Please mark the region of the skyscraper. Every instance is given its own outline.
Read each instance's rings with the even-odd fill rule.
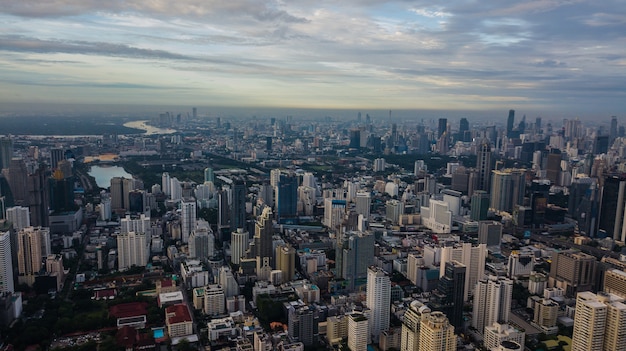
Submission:
[[[190,235],[192,231],[196,228],[197,218],[197,204],[195,198],[183,198],[180,204],[181,206],[181,237],[183,243],[187,243]]]
[[[480,221],[479,224],[478,243],[485,244],[489,247],[494,246],[500,247],[502,236],[502,224],[498,222],[492,221]]]
[[[515,110],[510,109],[509,112],[507,122],[507,126],[506,133],[507,131],[507,136],[510,137],[512,136],[512,132],[514,127],[515,111]]]
[[[371,209],[371,194],[368,192],[358,192],[356,195],[356,213],[359,214],[363,215],[364,218],[367,219],[369,218]]]
[[[8,231],[4,232],[0,232],[0,293],[6,293],[4,292],[12,293],[15,291],[14,286],[13,265],[12,258],[11,237],[11,233]]]
[[[422,319],[431,312],[430,308],[423,304],[423,303],[415,299],[404,314],[401,335],[401,342],[400,351],[420,351],[420,328]]]
[[[490,206],[498,211],[502,211],[511,213],[515,205],[522,205],[525,192],[525,170],[519,169],[507,169],[502,171],[496,170],[492,171],[493,176],[491,188],[491,195]]]
[[[361,281],[367,277],[368,267],[374,263],[375,237],[371,232],[349,232],[338,236],[337,249],[337,274],[348,281],[348,289],[351,290],[359,283],[356,281]]]
[[[209,167],[208,167],[204,169],[204,182],[214,182],[214,172],[213,168]]]
[[[149,235],[145,233],[127,232],[129,233],[122,233],[118,234],[117,239],[118,263],[118,269],[121,271],[127,270],[133,266],[142,267],[148,263],[149,257]]]
[[[609,138],[608,143],[609,141],[609,146],[611,146],[616,138],[618,133],[618,127],[617,118],[616,116],[612,116],[611,121],[609,132]]]
[[[28,194],[28,203],[31,220],[30,218],[31,225],[46,227],[49,225],[49,212],[48,208],[50,203],[49,196],[49,192],[48,174],[45,165],[40,165],[33,173],[28,175],[28,182],[27,186]]]
[[[578,351],[617,350],[624,350],[626,346],[626,307],[624,303],[624,299],[617,296],[603,292],[596,294],[589,292],[582,292],[577,294],[576,303],[576,313],[574,319],[574,325],[571,351]]]
[[[13,157],[13,140],[9,137],[0,137],[0,171],[5,168],[9,168],[11,160]]]
[[[238,265],[240,263],[240,259],[245,256],[247,250],[249,246],[249,233],[242,228],[238,228],[237,230],[231,233],[231,262]]]
[[[481,142],[479,146],[477,157],[478,183],[477,190],[490,191],[491,175],[492,168],[491,163],[491,145],[490,141],[485,137]]]
[[[35,281],[35,276],[38,275],[42,268],[42,259],[51,253],[50,246],[50,237],[48,228],[36,227],[31,227],[24,228],[18,232],[17,238],[18,244],[18,282],[32,286]]]
[[[463,330],[463,321],[464,291],[466,276],[466,271],[467,267],[458,261],[453,260],[445,262],[445,272],[444,276],[440,278],[438,286],[434,294],[435,298],[431,306],[434,309],[444,312],[453,326],[458,330]]]
[[[64,160],[65,158],[65,150],[62,148],[52,148],[50,151],[50,163],[51,169],[56,169],[58,165],[59,161]]]
[[[554,287],[558,286],[564,289],[567,296],[574,296],[580,292],[594,290],[596,282],[597,261],[595,257],[584,253],[571,250],[567,251],[557,252],[553,254],[549,278],[549,286]]]
[[[600,202],[601,204],[598,225],[598,230],[606,232],[607,237],[623,241],[626,239],[626,234],[625,217],[624,213],[626,209],[626,178],[622,175],[607,175],[603,183]]]
[[[203,220],[198,220],[196,226],[195,230],[192,231],[189,237],[189,242],[188,247],[190,256],[205,261],[209,258],[213,257],[214,253],[214,241],[215,239],[212,231],[210,228],[209,223]]]
[[[276,269],[282,271],[283,283],[289,282],[294,279],[295,271],[295,261],[296,251],[290,244],[276,246]]]
[[[439,118],[438,123],[438,131],[437,138],[439,139],[447,130],[447,119],[445,118]]]
[[[350,350],[366,350],[368,342],[369,330],[368,324],[369,324],[368,318],[364,315],[360,313],[355,313],[348,314],[348,346]]]
[[[487,280],[480,280],[476,285],[474,297],[472,326],[477,329],[479,333],[483,334],[485,326],[490,326],[497,322],[508,322],[510,313],[513,287],[513,281],[509,279],[502,277],[489,276]]]
[[[464,290],[464,301],[467,301],[471,295],[477,281],[481,279],[485,273],[485,264],[487,253],[487,249],[485,244],[479,244],[474,246],[470,243],[462,243],[457,245],[442,247],[441,250],[440,277],[444,277],[445,273],[446,263],[450,261],[458,261],[466,267]]]
[[[489,206],[489,195],[486,191],[480,190],[476,190],[472,196],[470,204],[471,208],[470,220],[477,221],[486,220],[487,218]]]
[[[425,315],[421,322],[420,331],[420,351],[430,350],[449,351],[456,351],[456,336],[454,332],[454,326],[452,326],[445,315],[442,312],[436,311],[426,315]]]
[[[381,269],[374,266],[368,267],[367,282],[367,298],[366,305],[370,309],[369,328],[371,334],[374,342],[378,342],[379,338],[381,332],[389,329],[390,317],[391,293],[391,284],[389,276]]]
[[[297,200],[298,178],[293,174],[289,174],[281,173],[276,188],[276,198],[277,218],[280,220],[284,218],[295,217],[297,214]]]
[[[232,199],[230,217],[230,228],[233,232],[237,230],[237,228],[245,228],[246,218],[246,211],[245,206],[247,193],[247,189],[246,185],[243,180],[238,179],[234,181],[232,191]]]
[[[273,259],[273,254],[274,256],[272,239],[273,233],[273,216],[271,208],[266,207],[258,218],[255,225],[254,246],[255,252],[255,256],[257,259],[257,268],[264,259],[269,260],[271,266],[274,264]]]
[[[28,207],[18,206],[14,206],[16,207],[11,207],[6,209],[7,220],[13,224],[13,229],[17,232],[21,230],[26,227],[30,227],[30,216]]]

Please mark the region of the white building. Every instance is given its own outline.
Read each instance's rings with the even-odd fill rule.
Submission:
[[[601,292],[597,294],[590,292],[581,292],[577,295],[571,351],[625,350],[626,346],[626,304],[624,304],[624,299],[616,295]]]
[[[6,219],[13,224],[13,229],[17,232],[25,228],[30,226],[30,221],[29,208],[21,206],[11,207],[6,209]]]
[[[372,266],[368,268],[367,281],[367,298],[366,302],[367,306],[370,310],[369,325],[369,329],[375,343],[378,339],[382,331],[388,330],[389,326],[390,318],[391,292],[391,284],[389,276],[381,269],[377,267]]]
[[[130,215],[126,215],[125,218],[120,219],[120,230],[122,234],[131,232],[140,233],[150,234],[151,222],[151,218],[142,213],[139,218],[132,219]]]
[[[14,286],[13,265],[12,261],[10,232],[8,231],[6,232],[0,232],[0,293],[12,293],[15,291]]]
[[[485,244],[479,244],[474,246],[470,243],[463,243],[452,246],[441,247],[440,278],[445,274],[445,266],[448,261],[458,261],[467,267],[465,279],[464,292],[464,301],[467,301],[472,294],[477,282],[484,277],[486,256],[487,256],[487,249]],[[427,250],[424,250],[426,258]]]
[[[358,313],[353,313],[348,316],[348,347],[352,350],[366,350],[367,348],[369,331],[368,326],[368,320],[366,316],[362,314]]]
[[[145,233],[127,232],[129,233],[120,233],[117,237],[118,259],[118,270],[126,270],[134,266],[143,267],[149,262],[149,240],[150,236]]]
[[[436,311],[426,315],[421,319],[420,330],[420,343],[419,350],[423,350],[456,351],[456,336],[454,333],[454,326],[452,326],[446,316],[442,312]]]
[[[428,228],[432,230],[435,233],[442,234],[451,232],[452,220],[452,213],[449,209],[448,203],[438,200],[430,199],[428,207],[421,206],[422,223]]]
[[[221,315],[225,313],[225,302],[226,298],[225,295],[224,290],[221,285],[216,284],[212,284],[205,287],[204,309],[204,313],[211,316]]]
[[[207,221],[199,220],[195,228],[190,235],[188,245],[190,257],[205,260],[214,256],[215,237]]]
[[[231,262],[234,264],[239,264],[242,257],[244,257],[249,246],[249,233],[242,228],[236,228],[238,229],[231,234]]]
[[[501,324],[497,322],[493,324],[484,328],[484,345],[486,349],[490,350],[497,347],[504,341],[512,341],[524,346],[525,338],[525,332],[521,331],[509,324]]]
[[[513,287],[513,281],[509,279],[501,277],[489,276],[488,280],[480,280],[476,285],[474,296],[473,313],[472,326],[477,329],[479,333],[483,334],[486,327],[491,326],[497,322],[508,322],[510,313]]]

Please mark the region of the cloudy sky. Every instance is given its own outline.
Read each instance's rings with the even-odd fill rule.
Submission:
[[[626,115],[626,2],[622,0],[540,0],[526,1],[492,0],[406,1],[348,0],[337,1],[169,0],[0,0],[0,102],[112,104],[162,104],[195,106],[266,106],[320,108],[440,109],[445,110],[500,110],[559,111],[568,114]]]

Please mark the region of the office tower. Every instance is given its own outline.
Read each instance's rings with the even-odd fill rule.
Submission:
[[[368,192],[358,192],[356,195],[356,213],[359,214],[363,215],[364,218],[367,219],[369,218],[371,209],[371,194]]]
[[[14,282],[11,240],[11,234],[9,230],[5,232],[0,232],[0,293],[12,293],[15,291],[14,286]]]
[[[364,315],[360,313],[354,313],[348,314],[348,346],[350,350],[366,350],[367,348],[369,332],[368,322],[368,318]]]
[[[596,269],[596,257],[580,252],[572,251],[566,251],[562,252],[557,252],[553,253],[550,273],[549,278],[549,287],[560,287],[564,289],[567,296],[574,296],[580,292],[594,290]]]
[[[74,191],[73,182],[71,179],[63,177],[63,173],[57,169],[53,174],[53,178],[49,178],[50,200],[51,200],[50,209],[54,212],[61,212],[73,210],[75,206],[74,201]]]
[[[40,165],[33,173],[28,175],[28,182],[27,186],[28,196],[28,203],[31,220],[30,218],[31,225],[47,227],[49,224],[49,210],[48,208],[50,203],[49,196],[48,177],[46,168],[44,165]]]
[[[478,190],[474,192],[471,198],[471,210],[470,219],[474,221],[479,221],[486,220],[487,218],[489,206],[489,195],[486,191]]]
[[[347,204],[345,200],[341,200],[332,198],[324,198],[324,224],[332,230],[337,230],[341,225],[343,221],[346,211]]]
[[[474,296],[473,311],[472,327],[476,328],[480,334],[483,334],[485,327],[493,325],[494,322],[504,323],[508,322],[511,308],[511,303],[513,287],[513,281],[509,279],[502,277],[489,276],[487,280],[480,280],[476,285]]]
[[[318,334],[318,313],[313,305],[307,305],[301,302],[285,302],[283,307],[287,310],[288,324],[288,329],[287,329],[290,339],[298,341],[307,346],[313,345],[316,341]]]
[[[168,196],[171,196],[171,179],[168,173],[167,172],[163,172],[165,173],[162,173],[162,183],[161,185],[163,193]]]
[[[51,253],[50,244],[49,228],[35,227],[31,227],[24,228],[18,232],[17,236],[18,248],[18,282],[21,284],[33,285],[35,281],[35,276],[38,275],[42,268],[42,259]]]
[[[110,182],[111,205],[114,210],[124,209],[124,192],[123,185],[124,177],[113,177]]]
[[[351,290],[361,281],[367,277],[368,267],[374,263],[375,243],[375,238],[373,234],[369,232],[346,232],[345,234],[338,236],[337,249],[337,260],[336,264],[338,276],[342,277],[348,281],[348,289]]]
[[[441,250],[440,277],[444,276],[445,272],[445,266],[446,262],[454,260],[459,262],[467,267],[466,272],[464,290],[464,301],[467,301],[472,293],[478,280],[483,278],[485,270],[485,262],[487,254],[487,248],[485,244],[479,244],[473,247],[471,243],[464,243],[453,246],[442,247]]]
[[[491,189],[490,186],[492,173],[491,156],[492,153],[491,148],[491,143],[488,139],[484,138],[481,142],[478,149],[477,156],[477,163],[476,167],[478,171],[478,183],[477,190],[481,190],[488,191]]]
[[[452,260],[445,263],[445,274],[440,278],[438,286],[435,292],[433,293],[434,297],[431,307],[436,310],[444,312],[453,326],[458,330],[463,330],[463,313],[466,273],[467,267],[458,261]]]
[[[419,350],[422,351],[432,350],[449,351],[456,351],[456,336],[454,333],[454,326],[452,326],[445,315],[442,312],[436,311],[424,316],[421,321],[420,330],[420,341]]]
[[[573,219],[577,221],[578,228],[582,235],[593,237],[595,234],[598,218],[598,207],[600,194],[602,189],[598,189],[598,182],[596,178],[582,177],[576,176],[569,188],[568,213]],[[606,209],[610,211],[611,208]]]
[[[50,151],[50,168],[54,170],[58,167],[59,160],[60,161],[65,159],[65,153],[64,149],[60,148],[52,148]]]
[[[607,175],[603,182],[604,184],[601,191],[600,210],[598,225],[598,230],[606,232],[607,237],[622,241],[626,240],[626,221],[624,221],[626,208],[626,177],[619,175]]]
[[[190,257],[196,258],[202,260],[206,260],[214,256],[214,243],[215,239],[212,231],[210,228],[209,223],[203,220],[198,220],[195,228],[190,234],[188,247]]]
[[[626,306],[623,298],[603,292],[596,294],[589,292],[582,292],[577,294],[576,303],[576,311],[574,319],[574,325],[571,350],[576,351],[617,350],[624,350],[626,346],[626,333],[623,332],[626,328]]]
[[[609,137],[608,141],[609,143],[609,147],[612,145],[617,136],[618,132],[618,127],[617,118],[616,116],[612,116],[611,121],[609,132]]]
[[[369,321],[369,329],[375,343],[377,343],[381,332],[389,329],[390,316],[391,294],[391,284],[389,276],[379,267],[372,266],[368,268],[367,279],[367,298],[366,302],[367,306],[370,310]]]
[[[360,146],[360,139],[361,141],[360,132],[362,132],[358,129],[351,129],[349,132],[349,148],[357,148],[357,150]]]
[[[226,296],[223,287],[217,284],[211,284],[204,288],[205,292],[204,299],[204,313],[210,316],[214,316],[221,315],[225,313],[225,302]]]
[[[282,275],[283,279],[282,284],[294,279],[295,271],[295,262],[296,250],[290,244],[286,244],[277,246],[276,251],[276,268],[284,273]]]
[[[609,136],[607,135],[597,135],[594,140],[593,145],[593,152],[592,152],[594,155],[605,154],[607,153],[610,145],[609,144]]]
[[[439,118],[438,123],[438,130],[437,139],[441,138],[441,137],[447,130],[447,119],[445,118]]]
[[[263,260],[269,260],[270,266],[274,264],[273,259],[274,254],[272,237],[274,233],[273,228],[273,214],[271,208],[266,207],[258,218],[255,224],[254,246],[255,252],[254,257],[257,257],[257,268]]]
[[[0,220],[6,220],[7,198],[4,196],[2,196],[1,192],[0,194]],[[2,187],[0,184],[0,191]]]
[[[492,171],[493,177],[492,181],[490,205],[492,209],[511,213],[515,205],[522,205],[525,192],[525,170],[517,169],[507,169],[503,171],[496,170]]]
[[[520,345],[524,345],[525,339],[525,332],[518,329],[509,324],[505,323],[501,324],[496,322],[492,325],[485,327],[484,332],[484,345],[487,350],[492,350],[500,345],[504,342],[514,342]]]
[[[509,256],[507,268],[507,276],[512,279],[519,277],[529,277],[534,267],[534,253],[531,251],[512,251]]]
[[[554,185],[560,185],[561,162],[562,158],[560,151],[557,149],[547,155],[546,168],[546,178]],[[558,153],[554,152],[558,151]]]
[[[515,110],[510,109],[509,112],[507,122],[506,133],[507,131],[507,137],[512,137],[512,133],[514,125],[515,114]]]
[[[132,213],[142,213],[146,212],[147,208],[147,201],[146,192],[143,190],[133,190],[128,193],[128,201],[127,210]]]
[[[500,247],[502,236],[502,224],[498,222],[492,221],[479,221],[478,242],[480,244],[485,244],[489,247],[494,246]]]
[[[417,300],[412,302],[403,317],[403,320],[401,336],[401,344],[400,351],[420,351],[420,328],[422,319],[431,312],[430,308]]]
[[[149,257],[149,251],[150,235],[145,233],[127,232],[129,233],[122,233],[118,234],[117,239],[118,263],[118,270],[123,271],[128,269],[133,266],[144,267],[148,263]]]
[[[460,141],[467,142],[471,141],[471,134],[469,128],[469,123],[467,119],[468,118],[461,118],[460,120],[459,127],[459,131],[458,138],[456,138]]]
[[[215,181],[214,176],[214,172],[213,168],[209,167],[208,167],[204,169],[204,182],[213,182]]]
[[[26,227],[30,227],[30,216],[28,207],[18,206],[14,206],[16,207],[11,207],[6,210],[6,216],[8,221],[13,224],[13,228],[16,232],[21,230]]]
[[[196,229],[197,219],[197,206],[196,202],[194,198],[183,198],[180,204],[181,208],[181,238],[183,243],[187,243],[192,230]]]
[[[173,200],[178,201],[182,199],[183,197],[183,191],[181,182],[176,178],[175,177],[170,179],[170,192],[171,190],[170,198]]]
[[[131,232],[142,233],[150,234],[151,220],[150,216],[145,216],[147,215],[143,214],[138,217],[132,219],[130,215],[126,215],[126,216],[120,220],[120,232],[123,234]]]
[[[0,137],[0,170],[9,168],[11,161],[13,157],[13,140],[9,137]]]
[[[28,173],[26,164],[22,158],[12,158],[8,168],[8,181],[15,205],[22,206],[28,206],[29,202],[28,195]]]
[[[238,228],[236,231],[232,232],[231,237],[231,263],[239,265],[240,259],[245,256],[247,251],[249,247],[249,233],[242,228]]]
[[[246,185],[242,180],[238,179],[234,181],[232,189],[232,197],[230,219],[230,227],[231,231],[235,231],[239,228],[244,228],[246,225],[246,211],[245,206],[247,193],[247,189]]]
[[[289,174],[281,173],[279,177],[278,183],[276,186],[276,198],[277,218],[280,220],[285,218],[294,217],[297,215],[297,199],[298,179],[295,174]]]

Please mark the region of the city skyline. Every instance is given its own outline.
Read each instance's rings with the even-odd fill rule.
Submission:
[[[310,109],[356,109],[504,111],[511,108],[533,115],[564,113],[560,117],[618,116],[624,109],[626,50],[623,45],[626,23],[618,2],[564,1],[494,2],[471,4],[460,1],[437,5],[427,2],[374,1],[362,2],[251,2],[247,1],[213,2],[162,2],[104,3],[93,1],[16,2],[3,0],[0,15],[0,77],[0,93],[2,104],[95,104],[297,108]]]

